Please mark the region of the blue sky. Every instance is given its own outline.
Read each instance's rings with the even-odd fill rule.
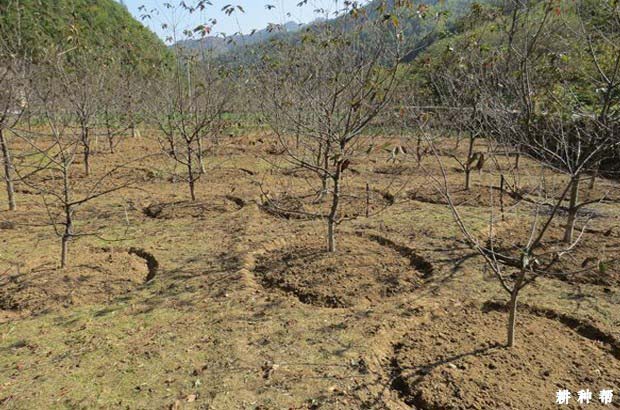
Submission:
[[[308,0],[305,6],[300,7],[296,5],[302,0],[211,0],[214,6],[209,6],[203,11],[190,14],[178,7],[170,9],[163,6],[167,2],[177,7],[181,0],[124,0],[125,5],[132,14],[164,39],[172,33],[171,27],[176,27],[177,33],[181,33],[184,29],[192,29],[199,25],[208,23],[210,19],[216,19],[217,23],[213,28],[212,34],[223,33],[229,35],[238,32],[248,33],[255,29],[265,28],[269,23],[281,24],[290,21],[305,23],[326,15],[314,12],[318,9],[322,9],[327,13],[332,13],[342,7],[342,0]],[[237,11],[228,17],[222,10],[222,7],[228,4],[239,5],[244,9],[244,13]],[[146,12],[139,10],[140,6],[144,6],[147,11],[156,10],[148,20],[139,18]],[[198,0],[184,0],[187,5],[196,4]],[[268,10],[266,5],[272,5],[276,7]],[[162,29],[162,24],[167,24],[168,28]]]

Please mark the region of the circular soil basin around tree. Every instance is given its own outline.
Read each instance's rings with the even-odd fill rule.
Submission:
[[[9,274],[0,278],[0,310],[19,311],[37,313],[58,308],[107,302],[119,296],[127,294],[143,284],[149,276],[149,270],[145,261],[140,257],[129,253],[124,249],[96,248],[83,248],[70,253],[70,265],[62,271],[54,266],[34,269],[18,274]]]
[[[617,389],[620,378],[620,361],[598,342],[586,339],[558,321],[523,313],[519,313],[516,334],[516,347],[505,348],[507,313],[494,311],[484,313],[472,306],[422,324],[396,344],[391,364],[392,386],[406,403],[421,409],[557,409],[556,392],[561,389],[572,391],[571,405],[562,408],[581,408],[576,399],[578,390],[589,389],[594,393],[591,406],[599,408],[598,393],[604,389]]]
[[[385,164],[374,167],[373,172],[377,174],[387,175],[392,176],[413,176],[424,175],[424,172],[422,168],[416,167],[414,165],[399,163],[392,164]]]
[[[157,203],[149,205],[143,210],[145,215],[151,218],[158,219],[200,218],[205,218],[209,215],[215,213],[219,214],[233,212],[241,209],[244,205],[244,201],[240,198],[229,196],[218,196],[205,201],[181,201],[166,203]]]
[[[319,199],[318,193],[314,192],[307,192],[294,195],[286,193],[275,196],[262,204],[261,209],[267,213],[278,218],[285,219],[320,219],[321,215],[325,215],[329,214],[331,203],[331,197],[326,195]],[[375,189],[370,189],[367,194],[364,187],[356,187],[345,190],[341,195],[339,213],[343,218],[354,218],[364,216],[368,210],[369,215],[375,214],[393,205],[395,201],[395,197],[391,193],[382,191]]]
[[[256,274],[263,286],[269,289],[278,289],[295,296],[303,303],[321,307],[340,308],[379,303],[397,295],[413,292],[421,286],[423,274],[415,268],[415,262],[390,247],[364,237],[342,234],[337,237],[338,253],[328,253],[319,237],[313,238],[305,242],[299,241],[284,248],[265,255],[258,260]]]
[[[472,185],[470,189],[466,190],[461,187],[450,187],[449,192],[453,204],[457,206],[488,207],[492,206],[499,209],[500,205],[500,190],[496,187],[492,188],[488,186]],[[408,191],[406,195],[411,200],[425,203],[447,205],[448,201],[431,183]],[[505,190],[501,197],[505,208],[515,205],[520,200],[517,194],[511,194]]]

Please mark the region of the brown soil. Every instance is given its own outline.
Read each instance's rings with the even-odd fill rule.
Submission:
[[[500,207],[500,191],[498,186],[492,187],[473,184],[468,191],[460,187],[450,187],[449,192],[453,203],[458,206],[496,207],[498,210]],[[426,203],[435,204],[447,205],[449,201],[431,184],[424,184],[407,192],[407,197],[412,200]],[[514,205],[522,199],[517,195],[512,195],[505,190],[502,197],[505,209]]]
[[[57,270],[53,264],[46,264],[42,266],[14,272],[10,271],[0,277],[0,310],[23,311],[38,313],[59,305],[65,307],[106,302],[118,296],[126,294],[145,282],[149,273],[146,262],[140,257],[129,254],[126,250],[105,248],[88,249],[88,258],[83,253],[87,250],[81,249],[82,255],[87,263],[69,267],[64,270]]]
[[[192,218],[204,218],[213,213],[220,213],[233,212],[239,210],[243,205],[243,200],[233,197],[225,196],[219,197],[219,196],[206,201],[180,201],[168,203],[158,203],[152,204],[144,208],[144,214],[150,218],[161,219]]]
[[[555,321],[527,314],[520,314],[518,318],[517,346],[509,350],[498,344],[506,342],[506,313],[494,312],[482,313],[478,309],[469,307],[440,318],[426,322],[404,337],[395,348],[395,355],[392,362],[394,378],[393,386],[406,402],[421,409],[556,409],[555,399],[557,390],[566,389],[571,391],[574,397],[571,405],[565,408],[580,408],[576,401],[577,391],[588,388],[594,392],[592,406],[597,408],[599,390],[615,388],[620,377],[620,362],[597,343],[579,336],[562,324]]]
[[[552,267],[549,276],[574,284],[589,284],[608,287],[620,286],[620,227],[609,225],[608,221],[603,221],[585,230],[577,246],[568,253],[563,255]],[[510,237],[503,234],[498,235],[496,245],[506,253],[518,257],[515,252],[529,241],[531,225],[525,222],[524,224],[512,224],[507,228],[511,233]],[[564,249],[568,246],[562,242],[564,227],[557,224],[551,227],[546,239],[536,251],[537,255]],[[580,234],[582,225],[578,223],[575,230],[575,240]],[[548,262],[554,254],[546,254],[541,260]],[[510,249],[506,248],[506,242],[520,246]],[[561,221],[565,220],[560,216]]]
[[[618,363],[610,340],[620,340],[620,281],[596,271],[561,281],[557,275],[542,277],[523,290],[515,350],[504,350],[506,312],[482,313],[480,307],[487,300],[505,300],[506,294],[484,268],[483,260],[465,246],[448,207],[432,196],[432,182],[425,173],[441,178],[435,157],[427,156],[418,172],[413,161],[387,165],[384,151],[353,163],[343,182],[344,212],[363,216],[339,225],[336,256],[325,253],[325,221],[269,214],[253,203],[262,193],[257,184],[285,205],[325,213],[330,201],[313,204],[319,181],[284,174],[274,164],[286,158],[268,154],[276,144],[263,132],[231,138],[205,162],[214,165],[197,184],[198,202],[189,203],[186,184],[169,182],[168,177],[181,171],[165,156],[160,155],[154,132],[144,132],[144,138],[127,138],[113,155],[98,153],[93,157],[93,176],[87,179],[77,166],[76,194],[81,194],[111,166],[150,154],[131,175],[141,181],[136,188],[113,192],[79,208],[76,217],[77,233],[99,232],[101,236],[82,236],[70,243],[68,269],[57,269],[59,242],[39,195],[18,195],[18,211],[8,212],[3,191],[0,196],[0,408],[159,408],[391,410],[434,408],[536,409],[553,407],[557,388],[582,389],[618,388]],[[620,232],[618,204],[599,203],[586,206],[601,215],[590,222],[581,244],[557,266],[562,269],[578,268],[587,257],[618,256]],[[490,168],[472,175],[472,191],[454,194],[463,206],[462,215],[480,239],[488,233],[489,210],[484,200],[499,176]],[[525,238],[534,213],[529,194],[496,227],[498,239]],[[459,192],[464,180],[456,162],[445,156],[448,184]],[[537,186],[537,165],[522,157],[522,186]],[[424,203],[401,199],[401,187],[416,188]],[[364,217],[366,182],[371,188],[371,213],[386,208],[369,219]],[[551,188],[561,186],[562,176],[548,173]],[[561,224],[553,225],[553,240],[561,237]],[[618,273],[618,265],[609,265],[606,274]]]
[[[330,202],[327,196],[317,201],[318,193],[307,193],[303,195],[292,196],[286,192],[263,203],[263,210],[275,216],[287,219],[318,219],[322,215],[328,215],[330,208]],[[346,218],[355,218],[361,216],[365,216],[367,209],[367,195],[365,189],[361,187],[353,187],[348,189],[341,197],[340,216]],[[382,192],[378,190],[370,189],[368,193],[368,214],[372,215],[382,211],[394,204],[395,199],[394,195],[388,192]]]
[[[396,164],[380,165],[375,166],[373,170],[376,174],[392,175],[401,175],[406,176],[411,175],[424,176],[424,171],[420,168],[414,165],[397,163]]]
[[[421,286],[423,274],[415,268],[415,261],[388,246],[383,246],[377,242],[362,237],[341,234],[338,253],[332,254],[326,252],[323,245],[312,240],[300,241],[261,258],[257,265],[256,272],[265,288],[277,288],[296,296],[301,302],[317,306],[334,308],[349,307],[361,304],[378,303],[398,294],[413,292]]]
[[[616,287],[620,286],[620,236],[608,236],[602,235],[584,234],[583,240],[577,248],[567,257],[561,260],[554,270],[557,275],[563,280],[573,283],[584,283],[602,286],[611,286]],[[562,273],[580,268],[588,269],[575,275],[563,276]]]

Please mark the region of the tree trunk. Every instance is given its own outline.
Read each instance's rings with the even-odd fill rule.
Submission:
[[[594,189],[596,180],[599,174],[600,164],[601,166],[600,162],[598,162],[591,177],[589,186],[588,187],[589,190],[593,190]]]
[[[190,194],[192,202],[196,201],[195,186],[195,179],[194,181],[193,176],[194,175],[190,176],[189,183]]]
[[[61,268],[63,269],[65,268],[67,263],[68,243],[69,239],[67,236],[63,235],[61,242]]]
[[[110,122],[109,114],[106,109],[105,116],[105,118],[106,130],[109,148],[110,153],[114,155],[114,138]]]
[[[131,137],[135,139],[138,135],[135,118],[134,114],[132,101],[132,97],[130,96],[129,104],[128,108],[129,114],[130,127],[131,131]]]
[[[474,136],[470,134],[468,150],[467,161],[465,169],[465,190],[469,190],[470,188],[471,165],[473,154],[475,138]]]
[[[4,133],[2,128],[0,128],[0,150],[2,153],[2,158],[4,166],[4,170],[6,186],[9,208],[10,211],[14,211],[16,208],[16,204],[14,186],[12,176],[12,161],[10,153],[7,142],[5,138]]]
[[[82,140],[84,147],[84,163],[86,177],[90,175],[90,148],[89,133],[89,129],[90,128],[86,127],[83,130]]]
[[[515,343],[515,335],[516,321],[518,298],[519,290],[516,286],[511,293],[509,308],[509,314],[507,334],[507,347],[513,347]]]
[[[469,190],[470,188],[470,182],[471,170],[468,165],[465,171],[465,190]]]
[[[580,178],[578,174],[571,179],[571,188],[569,202],[567,221],[564,234],[564,239],[563,239],[565,243],[571,243],[573,239],[575,223],[578,209],[577,205],[579,194],[579,188]]]
[[[191,200],[194,201],[196,200],[195,189],[195,182],[193,166],[193,152],[190,146],[188,146],[187,164],[188,174],[188,180]]]
[[[61,268],[65,268],[67,266],[68,254],[68,244],[73,234],[72,211],[70,207],[65,207],[65,230],[62,237],[61,242]]]
[[[525,279],[525,271],[523,268],[518,274],[518,275],[512,289],[511,294],[509,305],[509,314],[507,330],[507,347],[513,347],[515,344],[515,335],[516,323],[517,309],[519,293],[523,286]]]
[[[341,172],[340,170],[341,164],[338,163],[336,173],[333,178],[333,185],[332,202],[330,212],[328,216],[328,252],[336,252],[336,244],[335,231],[338,214],[339,203],[340,197],[340,178]]]
[[[514,166],[517,171],[519,169],[520,157],[520,152],[517,152],[515,158],[515,166]]]
[[[422,137],[419,135],[418,134],[416,145],[416,150],[417,166],[419,167],[421,164],[422,154],[421,147],[422,141]],[[458,138],[457,136],[457,140],[458,142]]]
[[[367,219],[369,216],[370,197],[370,191],[369,184],[367,181],[366,186],[366,191],[365,189],[366,195],[366,206],[365,215]]]
[[[204,175],[206,172],[203,160],[203,147],[202,138],[198,137],[198,149],[197,158],[199,166],[199,170],[201,175]]]

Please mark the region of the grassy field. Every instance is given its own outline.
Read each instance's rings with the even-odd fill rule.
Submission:
[[[478,257],[463,242],[450,211],[435,192],[429,175],[439,176],[436,158],[427,155],[420,166],[409,156],[397,164],[387,163],[388,153],[381,151],[351,164],[352,170],[345,180],[345,192],[351,194],[343,210],[354,218],[338,227],[339,252],[333,256],[324,252],[325,221],[266,212],[260,187],[278,202],[305,194],[309,199],[296,205],[306,210],[317,210],[304,174],[289,168],[273,148],[276,142],[266,132],[230,136],[206,157],[206,174],[199,180],[196,203],[191,203],[186,185],[173,179],[175,168],[160,153],[150,134],[144,130],[140,138],[126,139],[113,155],[98,151],[93,158],[93,179],[111,165],[153,153],[127,171],[141,179],[135,186],[104,197],[77,211],[78,229],[99,234],[72,241],[68,269],[57,269],[61,242],[47,222],[47,214],[39,196],[19,184],[17,212],[0,211],[0,408],[17,409],[418,409],[553,409],[557,389],[617,389],[620,376],[620,266],[612,263],[604,273],[591,272],[579,278],[542,277],[524,291],[517,328],[517,347],[505,349],[506,295]],[[591,192],[584,183],[582,196],[608,194],[608,200],[587,206],[594,216],[584,234],[582,251],[559,266],[580,265],[585,255],[620,255],[620,185],[600,179]],[[500,182],[495,164],[472,176],[472,190],[460,192],[464,177],[449,154],[443,156],[449,182],[464,218],[477,233],[487,230],[491,188]],[[507,199],[506,221],[498,225],[499,235],[520,235],[534,208],[528,201]],[[521,184],[526,186],[544,172],[550,187],[564,178],[523,158]],[[152,255],[159,265],[151,281],[146,261],[129,249],[137,247]],[[365,218],[365,184],[372,190],[370,216]],[[391,143],[404,143],[397,136],[380,138]],[[454,155],[466,156],[464,142]],[[514,159],[499,157],[498,167]],[[552,232],[560,236],[560,219]],[[482,140],[476,150],[487,150]],[[567,408],[579,408],[575,400]]]

